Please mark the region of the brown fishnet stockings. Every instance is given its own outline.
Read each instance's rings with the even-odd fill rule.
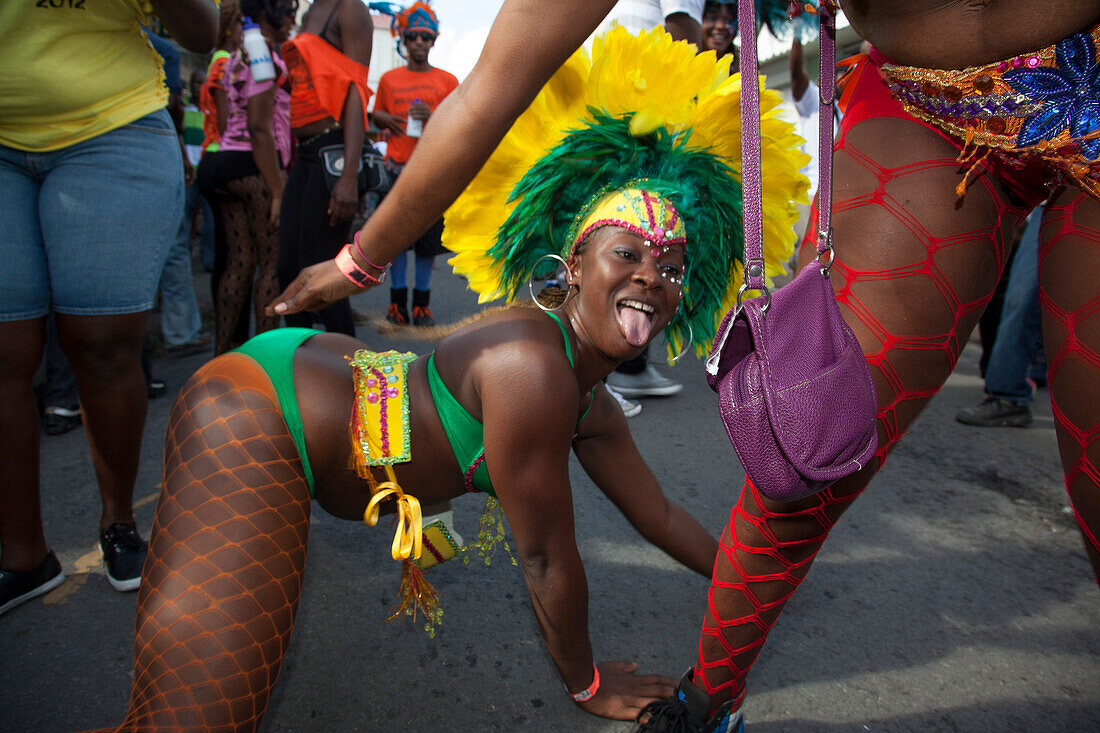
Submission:
[[[265,316],[264,309],[279,293],[277,270],[278,242],[278,226],[269,222],[271,195],[261,177],[257,175],[233,180],[226,184],[226,190],[221,205],[227,251],[226,267],[218,282],[216,296],[215,354],[221,354],[238,345],[232,338],[251,290],[257,333],[278,327],[278,316]]]
[[[207,364],[186,383],[171,413],[166,446],[164,485],[158,505],[138,603],[135,645],[135,671],[129,712],[119,731],[253,731],[261,720],[290,638],[299,595],[308,533],[309,493],[295,448],[282,417],[274,390],[263,371],[247,356],[230,353]]]
[[[879,449],[870,466],[818,495],[796,503],[780,504],[764,498],[747,483],[722,535],[694,675],[695,682],[711,694],[713,703],[744,694],[745,678],[785,604],[807,573],[830,529],[882,465],[889,451],[952,371],[962,347],[990,297],[1005,262],[1013,228],[1023,212],[1008,203],[998,183],[987,174],[974,183],[961,205],[956,206],[957,150],[911,121],[896,119],[870,119],[845,132],[837,146],[834,226],[837,255],[832,277],[841,309],[860,341],[878,390]],[[804,262],[814,250],[804,246]],[[805,244],[815,243],[812,233]]]

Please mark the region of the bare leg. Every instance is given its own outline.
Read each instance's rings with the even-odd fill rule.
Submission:
[[[141,365],[141,350],[145,332],[146,313],[109,316],[79,316],[56,314],[59,340],[71,364],[77,380],[87,435],[102,499],[100,530],[114,523],[133,524],[132,497],[140,459],[140,452],[148,399],[146,384]]]
[[[31,570],[42,561],[47,551],[42,524],[39,493],[39,425],[37,405],[32,389],[33,376],[42,357],[45,341],[45,318],[31,320],[0,322],[0,370],[0,431],[5,437],[0,443],[0,465],[4,474],[0,487],[0,566],[10,570],[23,571]]]
[[[300,461],[266,374],[247,356],[232,354],[217,358],[200,369],[182,389],[171,414],[166,442],[164,487],[158,505],[138,603],[135,644],[135,671],[129,713],[119,731],[253,731],[261,720],[287,648],[299,598],[308,532],[310,498]]]
[[[1075,190],[1061,192],[1048,208],[1041,231],[1040,266],[1040,292],[1052,403],[1066,485],[1090,560],[1100,583],[1100,283],[1096,280],[1100,267],[1100,203]]]
[[[834,223],[837,258],[832,280],[845,318],[857,335],[872,372],[878,396],[879,449],[870,466],[816,496],[796,503],[779,503],[765,499],[747,484],[722,535],[695,670],[695,683],[711,695],[712,705],[743,695],[746,676],[784,606],[806,574],[833,524],[864,488],[911,423],[948,377],[968,336],[990,298],[1008,254],[1013,228],[1022,213],[1008,204],[998,183],[986,174],[973,184],[960,206],[956,206],[957,150],[925,128],[901,118],[883,118],[859,122],[848,131],[836,150],[836,199]],[[813,253],[813,247],[803,248],[803,264]]]

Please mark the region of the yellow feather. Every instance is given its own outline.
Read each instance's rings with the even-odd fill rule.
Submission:
[[[591,57],[580,49],[566,61],[515,122],[477,176],[447,212],[443,243],[454,254],[448,261],[456,273],[464,275],[482,303],[504,296],[499,265],[486,255],[498,231],[516,205],[506,203],[512,189],[525,172],[572,130],[591,118],[589,107],[613,116],[630,115],[630,134],[644,136],[663,126],[671,132],[690,130],[689,147],[710,149],[736,171],[740,172],[740,75],[730,75],[728,63],[719,61],[713,52],[698,54],[686,43],[676,42],[660,28],[634,35],[618,25],[594,40]],[[807,201],[808,181],[799,171],[808,158],[798,149],[802,141],[779,113],[780,95],[765,88],[761,76],[761,142],[763,166],[764,254],[770,281],[779,274],[794,248],[798,204]],[[740,262],[730,267],[729,287],[724,297],[724,309],[734,305],[741,278]],[[716,312],[715,323],[723,316]]]

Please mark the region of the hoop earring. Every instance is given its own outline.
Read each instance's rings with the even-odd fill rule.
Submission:
[[[656,361],[646,357],[647,363],[658,364],[670,367],[675,367],[678,362],[691,348],[693,341],[693,329],[689,321],[687,324],[689,328],[689,338],[682,351],[671,359],[663,361]]]
[[[547,306],[540,302],[533,288],[533,279],[540,263],[544,260],[548,259],[553,259],[559,262],[568,270],[568,266],[564,258],[556,254],[551,253],[542,256],[536,262],[532,268],[531,275],[528,280],[528,287],[531,298],[535,305],[545,312],[560,310],[574,293],[573,287],[569,287],[565,297],[558,305],[551,307]]]

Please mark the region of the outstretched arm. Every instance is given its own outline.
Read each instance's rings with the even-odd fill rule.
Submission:
[[[645,538],[675,559],[709,579],[712,573],[718,546],[717,540],[693,517],[679,505],[665,497],[657,480],[637,449],[621,410],[601,385],[596,390],[596,401],[580,428],[580,437],[576,444],[575,453],[589,476]]]
[[[504,0],[477,64],[463,83],[439,105],[396,184],[363,227],[359,243],[373,262],[388,263],[438,220],[478,171],[511,125],[558,67],[580,46],[612,8],[615,0],[563,0],[550,4],[536,0]],[[307,268],[269,307],[269,313],[287,314],[320,307],[359,291],[330,261]]]
[[[482,391],[483,419],[487,466],[513,534],[541,636],[570,694],[586,690],[594,679],[593,653],[588,634],[588,589],[583,565],[575,542],[573,509],[568,473],[568,453],[576,415],[567,405],[576,405],[577,385],[562,354],[556,355],[562,364],[548,366],[541,353],[517,353],[515,369],[495,368],[491,388]],[[633,674],[637,665],[621,662],[606,662],[599,665],[600,685],[596,695],[579,705],[592,714],[623,720],[633,719],[646,703],[670,694],[673,681],[663,677]]]

